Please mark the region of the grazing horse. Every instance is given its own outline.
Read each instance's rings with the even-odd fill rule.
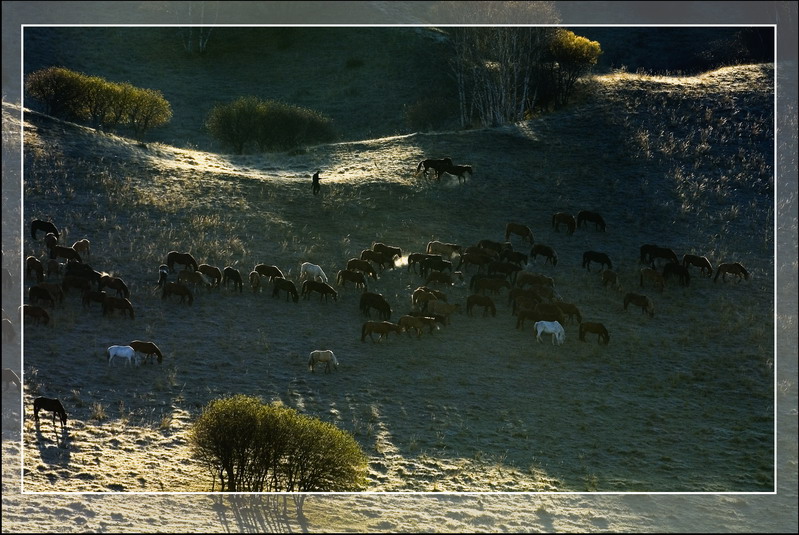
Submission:
[[[582,317],[579,308],[574,304],[565,302],[558,300],[552,301],[570,321],[576,319],[577,323],[582,323]]]
[[[451,324],[450,317],[452,314],[460,311],[460,304],[456,303],[450,304],[441,300],[433,300],[428,302],[427,306],[426,313],[430,315],[440,315],[444,317],[445,324]]]
[[[584,322],[580,324],[579,333],[579,339],[586,342],[585,337],[586,333],[592,333],[597,334],[599,343],[606,345],[609,343],[609,333],[603,324],[594,322]]]
[[[197,271],[208,277],[211,282],[212,286],[219,287],[221,283],[223,276],[222,271],[218,267],[203,263],[198,266]]]
[[[627,293],[624,297],[624,309],[627,310],[629,304],[632,304],[641,307],[643,313],[647,313],[650,317],[654,317],[654,306],[651,300],[647,296],[635,293]]]
[[[259,275],[268,277],[271,283],[276,277],[285,278],[284,274],[277,266],[271,265],[261,264],[257,264],[254,268],[255,272],[259,273]]]
[[[583,227],[586,222],[593,222],[595,225],[595,229],[604,232],[606,229],[606,225],[604,220],[600,214],[595,212],[582,210],[582,211],[578,212],[577,219],[577,227]]]
[[[672,262],[679,263],[679,260],[676,254],[672,249],[650,244],[646,244],[640,247],[640,258],[639,262],[644,263],[648,263],[653,269],[655,266],[655,260],[658,258],[665,259]]]
[[[558,232],[561,224],[565,224],[567,227],[567,234],[572,235],[575,230],[577,225],[574,216],[568,213],[564,212],[558,212],[553,215],[552,220],[552,227]]]
[[[651,280],[655,285],[659,292],[663,292],[665,285],[665,280],[663,276],[656,270],[652,268],[642,268],[639,273],[640,273],[640,286],[643,287],[644,285],[644,280]]]
[[[260,290],[261,282],[261,275],[256,271],[251,271],[248,277],[252,290],[255,293]]]
[[[532,231],[529,227],[522,224],[517,223],[513,222],[506,223],[505,236],[505,240],[508,242],[512,234],[514,234],[522,237],[522,239],[528,241],[531,246],[533,245],[534,241],[534,236]]]
[[[116,358],[125,360],[128,366],[130,367],[134,365],[138,367],[139,365],[139,360],[133,347],[130,346],[113,345],[107,348],[107,361],[109,368],[112,364],[112,361]]]
[[[55,225],[51,222],[38,219],[34,219],[31,223],[31,233],[33,240],[36,240],[37,231],[42,231],[46,233],[53,233],[57,239],[60,235],[59,231]]]
[[[436,283],[443,284],[451,287],[454,283],[451,274],[438,271],[431,271],[425,280],[425,284],[428,285],[432,283]],[[459,271],[454,273],[460,273]]]
[[[30,277],[31,272],[35,273],[37,282],[42,282],[44,278],[44,268],[42,263],[39,259],[34,256],[28,256],[25,261],[26,271],[26,277]]]
[[[418,272],[416,266],[419,265],[421,266],[425,259],[431,256],[441,257],[441,255],[431,255],[424,253],[412,253],[408,255],[408,261],[407,268],[409,272],[413,268],[414,272]]]
[[[451,260],[445,260],[441,255],[429,255],[421,262],[420,269],[420,274],[425,275],[430,271],[435,271],[442,272],[446,270],[452,273],[453,266]]]
[[[234,268],[231,266],[226,266],[223,271],[223,276],[222,283],[227,288],[229,283],[233,281],[234,287],[234,291],[238,287],[239,291],[243,293],[243,282],[241,274],[238,269]]]
[[[465,252],[460,258],[460,260],[457,269],[461,269],[462,266],[465,270],[470,265],[474,265],[478,267],[478,272],[482,271],[484,266],[487,266],[496,260],[494,258],[483,253],[469,252]]]
[[[85,254],[86,258],[90,258],[90,241],[84,238],[75,242],[71,247],[80,254]]]
[[[551,247],[546,245],[540,244],[536,244],[531,248],[530,256],[534,259],[539,255],[546,257],[545,264],[549,262],[552,266],[556,266],[558,259],[556,251]]]
[[[380,342],[385,337],[386,339],[390,332],[395,332],[400,335],[404,331],[401,325],[388,321],[368,321],[363,324],[361,341],[364,342],[367,334],[374,343],[373,333],[378,333],[380,338],[375,342]]]
[[[197,262],[193,256],[189,253],[181,253],[177,251],[171,251],[167,254],[166,263],[171,273],[175,272],[174,266],[176,263],[183,265],[187,268],[191,268],[196,271],[199,267]]]
[[[501,274],[511,281],[514,281],[517,273],[522,270],[522,267],[515,263],[503,261],[494,261],[488,265],[488,275]]]
[[[738,276],[739,283],[741,279],[748,280],[750,275],[741,263],[737,262],[732,263],[723,263],[718,266],[714,280],[715,283],[721,274],[722,280],[726,282],[726,274],[729,273]]]
[[[337,301],[337,291],[327,283],[313,280],[307,280],[302,283],[301,292],[306,299],[310,299],[311,292],[318,292],[320,295],[320,303],[324,297],[325,302],[328,302],[328,296],[332,296],[334,301]]]
[[[583,254],[582,263],[582,267],[587,268],[590,273],[590,264],[592,261],[598,263],[602,266],[607,266],[608,269],[612,269],[612,263],[610,259],[607,254],[599,252],[592,251],[588,251]]]
[[[82,261],[80,254],[72,247],[67,246],[55,245],[50,250],[50,259],[65,258],[69,262],[77,262],[81,263]]]
[[[130,292],[128,287],[122,279],[111,275],[103,274],[97,289],[101,290],[105,287],[115,290],[118,297],[130,298]]]
[[[338,369],[339,363],[332,350],[315,350],[310,353],[308,363],[309,371],[314,372],[315,364],[321,363],[325,363],[325,373],[329,373],[331,370],[331,364],[333,369]]]
[[[193,302],[193,295],[189,287],[182,283],[178,282],[169,281],[164,284],[162,295],[162,299],[165,299],[171,295],[176,295],[180,297],[180,302],[182,303],[187,301],[190,306]]]
[[[50,316],[48,312],[43,308],[36,305],[31,305],[25,304],[21,306],[22,310],[23,316],[24,317],[30,316],[33,320],[35,325],[42,323],[45,325],[48,325],[50,320]]]
[[[400,247],[392,246],[380,242],[376,242],[372,244],[372,250],[379,253],[383,253],[386,257],[390,259],[392,265],[397,259],[402,257],[402,251]]]
[[[521,268],[527,265],[529,259],[528,255],[518,251],[514,251],[510,249],[505,249],[499,254],[499,259],[505,261],[515,264]]]
[[[420,286],[413,291],[411,301],[413,306],[419,306],[421,310],[425,310],[427,306],[428,301],[440,299],[446,302],[446,296],[443,292],[429,288],[425,286]]]
[[[155,343],[148,341],[135,340],[130,342],[129,346],[133,348],[136,352],[144,354],[144,360],[146,363],[148,359],[154,355],[158,363],[162,363],[163,355],[161,351]]]
[[[365,291],[361,295],[359,303],[359,308],[363,315],[370,316],[370,308],[375,308],[378,312],[378,317],[382,320],[389,321],[392,311],[389,302],[384,298],[382,294]]]
[[[89,308],[92,302],[96,302],[102,304],[108,294],[104,291],[99,291],[87,289],[82,293],[82,304],[84,308]]]
[[[603,286],[611,285],[611,287],[621,292],[622,287],[617,273],[609,269],[603,271],[601,277]]]
[[[534,324],[534,328],[536,333],[536,338],[538,342],[543,342],[541,335],[544,334],[552,334],[552,345],[562,345],[565,341],[565,331],[562,325],[556,321],[552,322],[548,321],[539,321]]]
[[[451,258],[456,255],[460,255],[462,248],[460,245],[453,243],[447,243],[433,240],[435,241],[429,241],[426,247],[426,254],[439,254],[447,258]]]
[[[492,294],[497,295],[499,294],[502,288],[511,289],[511,284],[506,278],[486,278],[476,280],[474,288],[474,292],[480,292],[485,296],[486,290],[490,290]]]
[[[365,274],[370,276],[376,280],[377,278],[377,274],[371,264],[366,260],[362,260],[358,258],[353,258],[347,261],[346,269],[350,271],[359,271]]]
[[[178,273],[178,281],[187,284],[203,286],[210,290],[213,285],[212,281],[199,271],[193,271],[185,268]]]
[[[99,288],[100,283],[103,273],[94,270],[90,265],[82,263],[70,262],[66,264],[64,271],[64,280],[70,276],[79,277],[85,279],[89,283],[93,283]]]
[[[16,372],[10,368],[3,368],[2,377],[3,386],[3,390],[6,390],[8,384],[14,384],[17,390],[21,390],[22,384],[20,379]]]
[[[382,252],[376,251],[369,249],[365,249],[361,252],[360,259],[363,260],[373,262],[379,267],[381,271],[385,269],[386,265],[390,263],[393,264],[393,260],[387,255]]]
[[[302,281],[309,277],[313,280],[316,280],[327,283],[328,282],[328,278],[320,266],[309,262],[305,262],[301,264],[299,280]]]
[[[542,321],[557,322],[563,325],[565,321],[564,315],[557,306],[551,303],[539,303],[532,309],[519,309],[517,312],[517,320],[516,329],[523,329],[526,320],[531,320],[534,322]]]
[[[706,273],[709,278],[713,275],[713,268],[711,263],[706,257],[702,256],[695,255],[689,254],[685,254],[683,257],[682,265],[687,268],[687,267],[692,265],[700,268],[700,273],[704,275]]]
[[[299,300],[299,295],[295,285],[292,281],[282,277],[276,277],[273,281],[273,290],[272,297],[279,297],[280,291],[282,290],[286,292],[286,300],[288,303],[290,297],[296,304]]]
[[[55,308],[55,298],[49,290],[36,284],[30,288],[28,293],[29,301],[35,305],[41,303],[52,308]]]
[[[135,319],[134,311],[131,302],[126,298],[111,296],[107,295],[102,303],[103,315],[109,315],[116,309],[123,310],[123,316],[126,312],[129,315],[131,320]]]
[[[356,288],[360,288],[365,292],[367,289],[366,279],[363,272],[346,269],[338,271],[336,278],[336,283],[342,286],[346,286],[347,281],[355,283]]]
[[[479,294],[472,294],[467,297],[466,306],[468,315],[472,317],[472,309],[476,306],[483,306],[483,317],[487,316],[490,311],[492,317],[496,317],[496,307],[492,299],[487,296]]]
[[[663,279],[666,280],[672,276],[672,275],[678,277],[679,283],[683,286],[689,286],[690,282],[690,274],[688,268],[683,265],[671,262],[668,262],[663,269]]]
[[[554,279],[545,275],[526,271],[522,271],[517,274],[515,282],[515,286],[521,288],[525,287],[526,285],[539,286],[546,286],[554,288]]]
[[[451,165],[446,168],[444,172],[457,177],[460,183],[465,182],[465,174],[468,173],[470,178],[473,176],[473,169],[471,165]]]
[[[409,336],[411,335],[411,328],[417,331],[417,338],[420,338],[424,328],[428,328],[430,334],[432,334],[434,330],[439,330],[440,328],[436,323],[435,317],[429,316],[416,316],[408,314],[409,315],[404,315],[399,318],[398,323]]]
[[[39,424],[39,412],[43,410],[53,412],[53,425],[55,428],[55,419],[57,415],[60,419],[62,430],[63,430],[67,422],[67,414],[62,404],[59,399],[42,397],[38,397],[33,400],[34,418],[36,423]]]
[[[453,165],[452,159],[448,157],[441,159],[425,159],[418,164],[416,170],[416,177],[423,171],[425,178],[428,174],[428,170],[432,168],[436,172],[435,180],[440,180],[441,174],[447,171],[447,169]]]

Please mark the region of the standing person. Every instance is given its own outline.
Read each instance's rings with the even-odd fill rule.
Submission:
[[[319,181],[320,179],[319,175],[319,171],[318,171],[314,173],[312,178],[313,182],[313,194],[316,195],[319,193],[320,189],[320,185]]]

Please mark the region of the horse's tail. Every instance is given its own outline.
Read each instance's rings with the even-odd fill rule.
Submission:
[[[313,365],[315,361],[315,357],[314,353],[311,353],[309,357],[308,364],[309,370],[313,371]]]
[[[714,278],[714,282],[716,282],[718,278],[722,271],[722,266],[719,266],[717,269],[716,274]]]
[[[421,170],[422,167],[424,163],[424,161],[420,161],[418,165],[417,164],[416,173],[418,174]]]

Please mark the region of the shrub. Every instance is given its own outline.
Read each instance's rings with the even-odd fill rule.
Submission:
[[[439,97],[426,97],[419,100],[415,103],[406,107],[405,112],[405,119],[412,130],[425,131],[440,129],[448,124],[457,118],[457,103],[450,99]]]
[[[208,467],[215,479],[219,475],[222,491],[270,492],[351,491],[362,489],[365,485],[366,456],[352,436],[330,424],[299,413],[278,403],[265,404],[253,396],[238,395],[215,400],[208,404],[189,432],[194,457]]]
[[[25,86],[25,95],[41,102],[43,106],[43,113],[68,120],[74,118],[74,112],[78,107],[82,92],[82,81],[83,75],[60,67],[50,67],[30,74],[26,79]]]

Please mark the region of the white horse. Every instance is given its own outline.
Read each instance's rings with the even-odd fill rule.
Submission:
[[[327,373],[331,371],[331,363],[336,370],[339,364],[334,354],[331,350],[315,350],[310,353],[308,364],[309,370],[313,372],[314,368],[317,363],[326,363],[325,372]]]
[[[564,329],[560,323],[556,321],[551,322],[547,321],[539,321],[534,324],[534,328],[536,332],[536,338],[538,342],[542,342],[541,335],[547,333],[552,335],[552,344],[555,345],[560,345],[564,343],[565,339],[565,333]]]
[[[313,264],[309,262],[305,262],[301,265],[300,276],[300,281],[304,280],[309,277],[314,280],[321,281],[326,283],[328,282],[328,278],[320,266]]]
[[[139,359],[133,347],[129,346],[124,346],[114,345],[107,348],[107,356],[108,366],[111,366],[112,360],[116,358],[126,359],[128,367],[134,365],[139,366]]]

